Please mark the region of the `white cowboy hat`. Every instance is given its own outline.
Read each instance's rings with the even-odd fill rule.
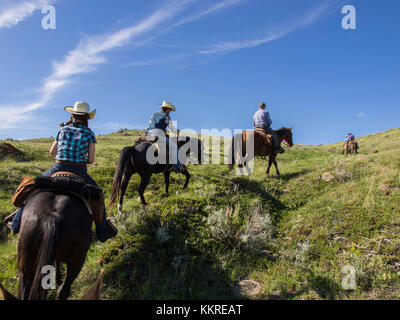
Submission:
[[[164,108],[168,108],[174,111],[176,111],[175,105],[174,107],[170,102],[166,101],[163,101],[162,105],[158,106],[159,107]]]
[[[81,115],[89,114],[89,119],[93,119],[95,115],[96,111],[96,109],[92,111],[90,111],[90,107],[88,103],[84,102],[75,102],[74,106],[68,106],[64,108],[65,110],[66,111],[72,114]]]

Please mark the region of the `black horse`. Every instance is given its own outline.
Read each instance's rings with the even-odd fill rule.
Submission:
[[[120,197],[119,205],[118,208],[120,213],[122,213],[123,205],[123,199],[130,179],[133,174],[137,173],[141,176],[141,181],[138,190],[141,201],[143,205],[147,204],[144,197],[144,192],[150,181],[151,175],[153,174],[163,173],[166,186],[166,194],[168,194],[172,164],[162,164],[158,163],[154,164],[150,164],[146,156],[148,150],[152,143],[141,141],[130,147],[126,147],[121,151],[118,165],[114,174],[111,199],[109,204],[111,205]],[[178,149],[185,153],[187,157],[193,152],[198,164],[202,163],[203,145],[202,141],[194,137],[180,136],[177,143]],[[185,175],[186,179],[183,189],[184,189],[188,186],[190,175],[185,165],[182,174]]]
[[[92,238],[92,217],[81,199],[71,194],[60,191],[43,191],[31,197],[24,207],[18,245],[18,266],[20,273],[18,295],[18,299],[25,300],[47,299],[47,292],[42,285],[43,276],[49,275],[43,272],[42,267],[56,265],[56,283],[61,285],[60,263],[66,263],[67,267],[65,279],[58,293],[57,298],[63,300],[69,297],[71,285],[79,274],[84,263]]]

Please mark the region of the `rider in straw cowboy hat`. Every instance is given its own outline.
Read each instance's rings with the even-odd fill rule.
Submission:
[[[281,146],[278,135],[276,134],[274,130],[270,127],[272,123],[269,113],[266,110],[266,106],[264,102],[259,105],[259,110],[254,114],[253,119],[253,124],[255,128],[258,128],[263,129],[266,133],[271,135],[272,136],[273,144],[273,148],[276,153],[282,153],[285,151]]]
[[[89,103],[83,102],[76,102],[74,106],[68,106],[63,109],[72,115],[70,119],[66,124],[61,124],[62,128],[60,129],[50,150],[50,154],[55,155],[55,162],[52,168],[43,175],[51,175],[57,172],[65,171],[73,173],[83,178],[87,184],[97,186],[96,182],[91,178],[87,172],[87,164],[93,164],[95,157],[95,147],[96,139],[95,135],[88,126],[88,120],[94,118],[96,110],[90,111]],[[117,231],[109,219],[106,219],[106,213],[104,210],[104,216],[101,222],[96,222],[96,232],[99,240],[103,242],[112,237],[116,236]],[[18,233],[20,226],[23,208],[20,208],[12,215],[6,218],[6,223],[14,233]]]
[[[146,134],[148,136],[158,136],[158,143],[164,143],[169,146],[171,158],[170,159],[170,163],[173,163],[173,170],[177,172],[182,172],[183,168],[179,161],[177,144],[171,139],[165,135],[167,127],[172,133],[179,133],[179,129],[175,128],[170,117],[171,111],[177,111],[174,105],[167,101],[163,101],[162,105],[158,106],[162,109],[154,113],[151,117]],[[174,158],[176,154],[176,159]]]

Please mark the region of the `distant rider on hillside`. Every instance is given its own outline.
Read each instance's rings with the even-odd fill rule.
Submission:
[[[348,145],[350,142],[355,141],[355,138],[353,134],[351,133],[349,133],[349,134],[345,136],[345,141],[344,139],[345,145]]]
[[[266,107],[265,103],[261,103],[259,106],[259,110],[254,114],[253,119],[253,124],[255,128],[259,128],[264,130],[266,133],[271,135],[272,137],[273,145],[273,149],[275,153],[284,153],[285,150],[282,148],[278,136],[272,128],[270,127],[272,123],[269,113],[266,111]]]

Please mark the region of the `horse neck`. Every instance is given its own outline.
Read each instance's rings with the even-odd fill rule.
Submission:
[[[195,140],[197,144],[198,140],[197,142],[198,139],[194,138],[190,138],[183,141],[179,141],[179,139],[177,144],[179,149],[181,147],[192,140]]]
[[[275,130],[275,132],[278,136],[279,140],[282,142],[286,136],[286,129],[284,128],[280,128],[282,129]]]

